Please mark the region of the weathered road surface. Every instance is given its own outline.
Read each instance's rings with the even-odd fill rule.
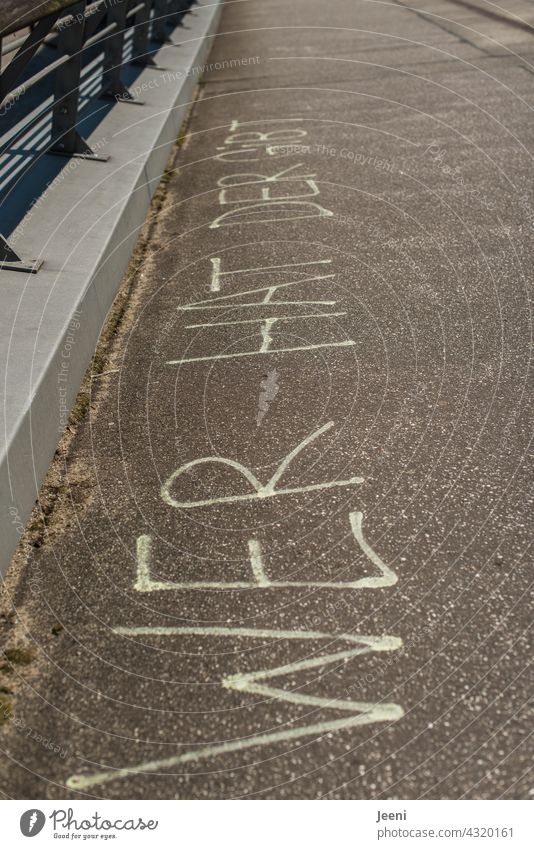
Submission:
[[[3,670],[15,704],[14,719],[3,724],[2,788],[7,796],[39,797],[524,798],[531,792],[529,601],[529,498],[527,398],[531,332],[534,104],[534,36],[528,30],[477,12],[477,3],[425,3],[428,15],[398,5],[347,0],[252,0],[227,4],[204,81],[123,321],[103,376],[92,380],[91,410],[75,436],[44,541],[30,556],[13,596],[18,618],[7,644],[34,646],[35,660]]]

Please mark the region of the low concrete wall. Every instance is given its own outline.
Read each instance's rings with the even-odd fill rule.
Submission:
[[[35,214],[27,217],[22,238],[15,249],[44,258],[44,267],[35,275],[1,271],[0,358],[2,362],[0,424],[2,436],[0,451],[0,574],[4,576],[35,501],[94,349],[104,320],[117,292],[150,203],[187,110],[199,77],[191,71],[206,62],[221,9],[218,0],[210,5],[196,5],[187,20],[188,28],[174,31],[181,46],[164,47],[155,58],[166,70],[147,68],[136,78],[135,87],[144,101],[143,107],[118,102],[109,112],[88,141],[110,156],[108,163],[72,159],[77,171],[44,195]],[[153,84],[153,79],[163,80],[164,72],[173,83]]]

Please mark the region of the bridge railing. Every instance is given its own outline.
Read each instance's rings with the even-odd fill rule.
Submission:
[[[5,124],[11,109],[23,99],[25,94],[49,75],[53,75],[53,96],[51,100],[51,134],[46,153],[68,157],[81,157],[91,160],[105,160],[109,158],[93,151],[78,129],[78,112],[80,101],[80,83],[86,52],[98,44],[104,52],[99,97],[122,102],[139,103],[122,79],[122,70],[126,62],[141,66],[154,65],[151,43],[161,44],[168,40],[168,26],[176,27],[195,0],[48,0],[36,6],[35,0],[14,0],[8,9],[0,8],[0,42],[2,63],[0,67],[0,121]],[[22,259],[4,237],[0,235],[0,269],[37,272],[41,263]],[[45,44],[57,49],[57,57],[47,62],[34,73],[28,76],[30,62]],[[38,111],[25,125],[25,131],[42,118],[42,111]],[[133,30],[127,59],[125,50],[126,36],[129,29]],[[0,151],[0,155],[6,154],[13,143],[13,137]],[[28,27],[30,32],[18,34]]]

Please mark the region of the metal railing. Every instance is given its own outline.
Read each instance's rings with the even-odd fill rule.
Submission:
[[[122,78],[122,69],[126,62],[141,66],[154,65],[150,43],[162,44],[168,40],[168,26],[176,27],[196,0],[51,0],[40,5],[38,13],[31,10],[35,0],[16,0],[10,10],[0,9],[0,42],[2,62],[0,73],[0,115],[5,116],[28,91],[50,75],[54,75],[52,107],[51,140],[45,153],[101,161],[110,158],[94,152],[77,129],[81,77],[85,51],[97,45],[103,48],[103,63],[102,82],[99,97],[129,103],[141,103],[131,93]],[[0,269],[36,272],[42,263],[22,259],[4,237],[0,235]],[[57,47],[57,58],[48,62],[31,76],[27,77],[28,65],[43,45]],[[133,30],[131,55],[125,59],[125,38],[129,27]],[[25,27],[29,27],[29,33],[5,42],[6,36],[15,35]],[[35,123],[43,116],[40,112],[32,119]],[[4,67],[5,56],[11,57]]]

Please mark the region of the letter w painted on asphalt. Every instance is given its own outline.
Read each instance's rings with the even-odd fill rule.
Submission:
[[[265,699],[289,702],[307,708],[325,709],[344,712],[345,717],[290,727],[285,723],[283,729],[197,748],[163,759],[141,762],[130,767],[108,769],[87,775],[79,774],[71,776],[66,783],[70,789],[82,791],[91,787],[141,774],[164,772],[188,763],[255,747],[300,739],[307,736],[319,739],[328,733],[379,722],[395,722],[405,714],[399,704],[382,702],[373,703],[322,697],[299,692],[292,683],[288,690],[265,683],[276,677],[291,676],[298,672],[330,666],[342,666],[352,658],[375,652],[397,651],[402,645],[401,639],[393,636],[366,636],[305,631],[286,631],[240,628],[208,627],[115,628],[115,633],[125,636],[202,636],[255,638],[262,640],[315,640],[342,641],[353,645],[349,648],[268,669],[226,676],[221,681],[223,688],[261,697]]]

